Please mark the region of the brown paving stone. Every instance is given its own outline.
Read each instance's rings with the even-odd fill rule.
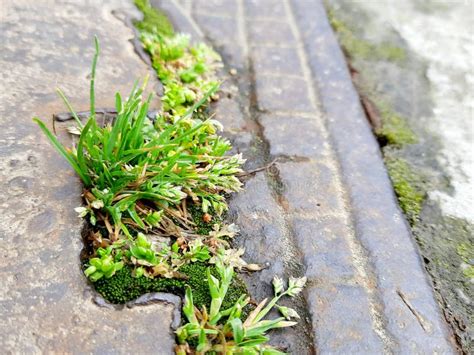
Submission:
[[[236,31],[237,23],[237,18],[228,17],[211,16],[204,14],[200,13],[196,13],[194,17],[196,21],[206,35],[219,33],[219,37],[214,37],[214,41],[218,44],[222,41],[231,42],[235,43],[238,42],[238,35]]]
[[[283,111],[314,112],[314,108],[309,97],[306,80],[292,77],[278,77],[257,73],[256,78],[256,89],[258,105],[259,109],[272,112],[281,110]]]
[[[246,28],[251,46],[255,46],[278,45],[286,47],[290,46],[294,46],[297,44],[291,28],[288,23],[280,21],[270,20],[252,20],[247,22],[247,26]]]
[[[307,162],[294,162],[276,163],[284,188],[283,194],[288,204],[289,211],[293,213],[305,212],[313,214],[314,217],[323,217],[329,215],[333,215],[344,211],[344,205],[340,193],[340,187],[336,182],[337,172],[334,168],[323,163],[309,161]]]
[[[226,16],[235,16],[237,12],[237,0],[182,0],[185,1],[192,2],[194,9],[194,14],[212,14],[215,16],[221,15]]]
[[[291,114],[285,115],[263,114],[259,116],[259,121],[263,128],[264,135],[270,146],[270,154],[273,156],[291,156],[311,158],[316,160],[327,158],[329,154],[329,145],[321,130],[321,123],[316,122],[320,120],[319,113],[309,117],[299,117]]]
[[[254,69],[256,72],[283,75],[287,75],[287,74],[303,76],[300,60],[296,48],[266,47],[256,46],[252,48],[251,54],[253,61]]]
[[[346,236],[352,233],[351,227],[347,221],[340,217],[332,217],[314,218],[300,218],[296,217],[292,220],[293,230],[298,247],[302,252],[306,270],[305,275],[311,280],[317,280],[322,283],[336,283],[353,282],[357,276],[352,253]]]
[[[221,56],[229,68],[235,69],[238,71],[237,75],[243,71],[244,71],[247,65],[247,59],[245,56],[243,49],[239,44],[239,43],[234,41],[230,43],[225,43],[221,41],[217,48],[219,51]]]
[[[368,254],[366,269],[375,276],[377,298],[381,300],[380,316],[384,321],[383,326],[378,326],[379,331],[388,342],[387,347],[401,353],[452,353],[453,349],[446,324],[440,312],[408,226],[395,200],[393,190],[380,155],[380,150],[367,122],[357,94],[352,84],[346,62],[332,30],[328,22],[322,0],[291,1],[291,8],[302,38],[307,60],[314,84],[318,90],[322,109],[326,112],[328,132],[332,138],[335,154],[340,166],[341,181],[344,185],[352,209],[351,213],[358,243]],[[424,326],[400,297],[400,293],[407,297],[424,320]],[[315,17],[322,20],[314,21]]]
[[[134,8],[121,1],[95,2],[86,1],[64,2],[34,2],[17,0],[13,2],[2,2],[2,30],[0,36],[3,48],[0,63],[7,75],[3,78],[0,98],[1,105],[0,124],[0,174],[2,181],[0,189],[3,196],[9,196],[1,204],[2,216],[0,223],[0,247],[2,254],[0,265],[2,284],[0,295],[0,349],[1,354],[80,353],[128,353],[132,350],[137,353],[171,354],[174,344],[174,335],[170,326],[173,319],[174,305],[162,303],[122,310],[102,308],[93,303],[88,283],[80,268],[79,255],[82,249],[81,224],[73,208],[81,205],[81,186],[73,171],[52,147],[31,118],[36,114],[50,124],[52,115],[67,110],[54,92],[56,87],[62,87],[77,110],[87,110],[89,103],[89,76],[93,50],[93,35],[97,34],[102,45],[97,70],[96,107],[114,107],[115,89],[127,95],[135,79],[151,74],[151,87],[155,82],[153,73],[134,52],[128,40],[133,37],[133,31],[111,13],[124,7],[128,14],[135,12]],[[57,125],[61,140],[66,136],[63,130]]]
[[[313,321],[313,326],[318,352],[330,354],[380,354],[384,352],[384,345],[374,330],[372,324],[372,320],[368,311],[369,306],[367,292],[363,287],[343,285],[325,284],[316,284],[306,290],[308,305]]]

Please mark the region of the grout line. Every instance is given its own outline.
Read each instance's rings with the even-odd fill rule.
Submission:
[[[315,120],[320,117],[321,117],[321,113],[316,110],[314,112],[304,111],[283,110],[274,110],[270,112],[267,112],[263,111],[262,114],[265,115],[265,114],[278,116],[282,117],[287,116],[291,116],[300,118],[315,119]]]
[[[270,71],[265,71],[259,70],[259,74],[258,75],[264,76],[272,78],[279,78],[298,79],[305,79],[305,77],[301,75],[297,74],[286,74],[274,73]]]

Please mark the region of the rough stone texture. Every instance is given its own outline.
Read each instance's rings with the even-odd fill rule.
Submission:
[[[152,73],[133,51],[133,46],[128,41],[134,32],[124,24],[122,9],[128,13],[135,11],[129,2],[53,1],[36,2],[15,0],[1,2],[1,34],[2,50],[0,56],[2,75],[0,95],[0,153],[1,195],[0,249],[2,254],[0,265],[2,284],[0,292],[0,348],[2,353],[131,353],[172,353],[174,338],[169,326],[172,322],[174,306],[165,302],[133,308],[110,309],[97,306],[92,301],[94,295],[81,271],[79,256],[82,246],[81,223],[73,209],[81,204],[81,185],[72,170],[54,150],[31,118],[38,115],[50,124],[53,113],[67,111],[54,91],[57,86],[63,89],[77,110],[88,110],[88,78],[93,51],[93,34],[99,35],[102,51],[97,70],[97,107],[113,107],[115,89],[127,95],[135,79]]]
[[[376,282],[378,298],[383,301],[384,331],[389,347],[401,352],[413,353],[426,351],[449,352],[453,350],[448,341],[447,327],[442,319],[415,245],[406,222],[394,199],[393,190],[384,167],[378,147],[367,123],[357,95],[350,81],[350,76],[341,51],[325,17],[325,10],[320,1],[308,2],[293,1],[292,4],[300,31],[307,30],[301,37],[311,71],[318,89],[321,102],[327,117],[327,125],[341,169],[341,179],[345,185],[349,201],[352,206],[352,214],[356,236],[362,248],[366,249],[371,265],[368,271],[373,274]],[[400,293],[409,300],[418,314],[417,318],[403,301]],[[322,19],[314,26],[314,18]]]
[[[256,72],[266,74],[278,74],[282,75],[289,74],[295,75],[303,77],[303,74],[299,58],[295,53],[294,48],[271,47],[257,46],[252,49],[253,61],[253,67]]]
[[[256,74],[256,91],[258,99],[258,106],[260,110],[273,112],[284,111],[289,111],[312,112],[314,108],[310,100],[306,87],[306,83],[304,79],[285,76],[273,76],[257,73]]]
[[[310,279],[303,300],[294,300],[311,322],[304,324],[306,332],[297,333],[304,342],[286,348],[294,353],[378,353],[385,352],[408,353],[452,353],[453,349],[446,325],[442,319],[404,220],[398,208],[375,141],[366,122],[337,43],[327,22],[326,16],[320,0],[292,1],[221,0],[213,2],[217,9],[211,15],[219,18],[224,33],[227,26],[236,27],[229,42],[218,30],[211,29],[202,7],[208,1],[198,0],[187,7],[187,12],[203,30],[206,38],[217,46],[229,67],[235,66],[229,53],[238,48],[238,75],[233,79],[241,92],[236,99],[240,108],[238,122],[245,122],[245,132],[253,135],[253,140],[246,140],[241,149],[249,160],[248,165],[254,167],[280,158],[275,166],[246,180],[246,190],[232,199],[230,217],[243,229],[237,244],[247,247],[247,258],[252,261],[270,262],[269,270],[246,277],[255,298],[271,295],[268,285],[272,272],[287,275],[305,274]],[[290,329],[286,334],[273,334],[284,342],[295,337]],[[228,116],[224,118],[235,134],[230,138],[238,139],[240,130],[235,131]],[[408,300],[417,314],[412,313],[400,296],[399,292]],[[233,107],[227,103],[225,113]],[[236,16],[230,17],[227,8]]]
[[[303,158],[312,158],[318,160],[328,157],[329,153],[327,139],[321,129],[317,124],[314,116],[305,117],[295,116],[290,114],[278,115],[264,114],[260,116],[259,120],[264,128],[264,135],[269,144],[271,156],[293,156]],[[308,143],[304,144],[288,144],[288,139],[297,139]]]

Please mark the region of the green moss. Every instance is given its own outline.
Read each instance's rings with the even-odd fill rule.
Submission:
[[[381,44],[375,48],[376,53],[376,57],[380,59],[385,59],[389,61],[396,62],[401,62],[405,60],[407,56],[406,52],[403,48],[391,45],[387,43],[383,43]]]
[[[464,276],[469,279],[474,279],[474,266],[470,265],[464,269],[463,272]]]
[[[191,288],[193,292],[193,299],[196,306],[201,307],[205,305],[208,310],[211,302],[211,297],[209,293],[209,289],[206,274],[208,265],[206,264],[197,262],[197,263],[188,264],[179,269],[190,278],[186,282]],[[244,282],[236,275],[233,279],[222,305],[222,310],[232,306],[242,294],[248,294],[248,292]],[[217,278],[220,278],[215,268],[211,264],[211,274]]]
[[[126,266],[109,279],[103,278],[94,283],[96,289],[108,302],[116,304],[122,304],[137,298],[142,295],[149,292],[166,292],[178,294],[182,292],[185,284],[183,280],[160,278],[150,279],[145,277],[135,278],[132,275],[132,269],[128,266]]]
[[[328,16],[330,23],[337,35],[341,45],[347,55],[353,58],[370,59],[385,60],[395,62],[400,62],[406,60],[406,51],[402,48],[392,45],[388,43],[374,44],[359,38],[355,35],[348,25],[336,16],[333,10],[329,9],[328,12]]]
[[[375,98],[373,101],[380,113],[382,128],[375,132],[380,142],[381,140],[385,146],[385,144],[401,146],[407,144],[413,144],[417,142],[417,137],[408,125],[407,120],[393,110],[391,106],[380,98]]]
[[[457,250],[458,255],[466,262],[467,262],[471,259],[474,259],[474,245],[469,244],[465,243],[462,243],[458,245]]]
[[[198,262],[185,265],[178,270],[189,278],[187,279],[172,279],[160,278],[150,279],[145,277],[135,278],[132,275],[132,270],[130,266],[126,266],[109,279],[103,278],[94,283],[96,289],[108,302],[116,304],[122,304],[137,298],[142,295],[149,292],[167,292],[182,295],[187,284],[191,287],[195,304],[199,307],[205,305],[209,309],[211,299],[206,275],[208,264]],[[242,294],[248,294],[245,284],[238,276],[235,276],[229,288],[223,303],[223,309],[231,307]],[[218,278],[218,274],[214,266],[210,265],[211,273]]]
[[[463,262],[467,264],[471,264],[474,259],[474,245],[466,243],[462,243],[458,245],[457,250],[458,255],[460,256]],[[472,265],[468,265],[467,267],[463,269],[463,273],[465,277],[470,279],[474,279],[474,266]]]
[[[425,196],[425,194],[422,188],[422,179],[416,174],[415,174],[409,164],[404,160],[400,158],[395,158],[385,157],[385,162],[396,194],[401,208],[412,225],[418,220],[419,216]]]
[[[139,30],[148,32],[157,33],[164,35],[173,35],[174,31],[171,23],[163,12],[153,7],[149,4],[149,0],[135,0],[134,2],[137,7],[143,14],[143,20],[134,22],[135,27]]]
[[[215,212],[211,206],[209,209],[208,214],[212,216],[211,222],[204,222],[204,213],[200,207],[202,206],[192,203],[187,206],[187,211],[191,214],[193,221],[196,225],[195,228],[197,233],[203,235],[208,235],[213,229],[213,225],[216,223],[221,223],[223,220],[223,216],[218,216]]]

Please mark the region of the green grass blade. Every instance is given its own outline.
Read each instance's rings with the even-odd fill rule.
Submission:
[[[87,172],[88,170],[87,164],[84,158],[84,141],[88,141],[88,133],[90,129],[93,124],[94,119],[90,117],[84,128],[82,129],[80,138],[78,143],[77,150],[77,160],[80,168],[82,172]],[[90,178],[87,176],[89,180],[88,182],[84,182],[87,187],[91,184]]]
[[[64,147],[50,131],[46,126],[40,119],[35,117],[33,121],[37,123],[41,129],[45,134],[52,144],[56,149],[69,163],[80,177],[84,183],[88,183],[91,179],[81,169],[73,155],[67,151]]]
[[[56,90],[58,94],[61,98],[65,104],[75,120],[79,127],[82,129],[83,125],[69,101],[64,94],[61,89],[57,88],[57,90]]]
[[[135,204],[133,204],[133,205],[129,207],[127,211],[132,219],[140,228],[144,229],[146,228],[142,220],[139,216],[135,209]]]
[[[94,36],[95,49],[95,53],[93,59],[92,66],[92,70],[90,84],[90,112],[91,118],[95,119],[95,79],[96,67],[99,54],[100,50],[98,37]]]

